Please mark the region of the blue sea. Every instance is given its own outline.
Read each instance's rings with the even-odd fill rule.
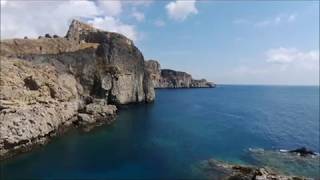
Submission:
[[[123,106],[119,112],[116,122],[110,126],[101,126],[88,133],[77,130],[73,130],[60,137],[56,138],[47,145],[11,159],[1,162],[1,179],[25,178],[30,179],[106,178],[111,179],[128,179],[132,178],[141,179],[161,178],[165,179],[182,178],[202,178],[193,173],[193,167],[199,162],[212,158],[234,163],[251,164],[251,159],[248,153],[248,148],[262,148],[267,150],[292,149],[304,146],[315,151],[320,152],[319,137],[319,87],[313,86],[251,86],[221,85],[211,89],[162,89],[156,91],[156,101],[151,104],[139,104]],[[318,174],[310,174],[315,178]]]

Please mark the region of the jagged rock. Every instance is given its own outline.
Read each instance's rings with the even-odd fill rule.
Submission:
[[[53,38],[61,38],[57,35],[53,35]]]
[[[199,168],[201,173],[205,173],[203,174],[210,179],[215,179],[236,180],[306,180],[310,178],[283,175],[277,172],[271,171],[270,169],[266,168],[261,168],[253,166],[231,164],[220,161],[218,161],[214,159],[210,159],[201,163]]]

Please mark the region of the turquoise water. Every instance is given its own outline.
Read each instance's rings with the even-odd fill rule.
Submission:
[[[234,86],[228,85],[210,89],[182,89],[156,90],[157,100],[152,104],[129,105],[122,108],[116,122],[111,126],[101,126],[90,132],[86,133],[74,130],[61,137],[57,138],[46,146],[16,157],[1,163],[1,179],[24,178],[111,178],[115,179],[120,178],[190,178],[199,177],[192,172],[193,165],[203,160],[214,158],[239,163],[251,163],[247,148],[281,149],[291,149],[304,146],[316,151],[320,152],[319,137],[319,87],[275,86]]]

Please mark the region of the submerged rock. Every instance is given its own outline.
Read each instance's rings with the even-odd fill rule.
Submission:
[[[286,150],[274,151],[276,150],[253,149],[249,149],[249,155],[253,160],[255,165],[262,166],[267,166],[274,170],[280,170],[284,173],[290,175],[307,176],[305,177],[320,178],[320,155],[314,155],[302,156],[296,153],[291,153],[290,151]]]
[[[201,171],[199,172],[204,174],[206,178],[217,180],[215,179],[236,180],[305,180],[309,178],[293,176],[284,175],[278,172],[268,169],[270,168],[264,167],[259,167],[244,165],[232,164],[220,161],[218,161],[214,159],[212,159],[205,161],[201,162],[200,166],[197,168]]]
[[[309,150],[305,147],[301,147],[303,148],[300,148],[288,151],[288,152],[292,153],[296,153],[301,156],[316,155],[318,154],[314,152],[310,150]]]

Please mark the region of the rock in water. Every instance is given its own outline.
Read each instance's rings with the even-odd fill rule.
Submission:
[[[245,165],[241,165],[231,164],[220,161],[214,160],[215,159],[211,159],[206,161],[201,162],[200,166],[195,169],[199,172],[197,173],[202,173],[209,179],[213,179],[213,180],[217,179],[234,180],[306,180],[310,178],[308,178],[293,176],[282,175],[282,174],[263,167],[258,167]]]
[[[300,148],[288,151],[288,152],[292,153],[296,153],[302,156],[314,155],[318,155],[316,153],[312,151],[307,149],[308,148],[303,147],[301,148]]]
[[[271,150],[255,149],[250,149],[249,154],[249,155],[252,161],[253,160],[256,165],[262,166],[266,166],[275,170],[282,170],[280,171],[286,174],[294,174],[294,175],[310,177],[315,178],[320,177],[320,157],[317,155],[312,155],[302,156],[296,153],[292,153],[288,151],[282,151],[284,150],[278,151]]]

